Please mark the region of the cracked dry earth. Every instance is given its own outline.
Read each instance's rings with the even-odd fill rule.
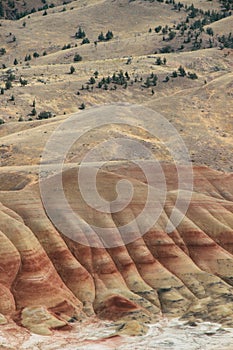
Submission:
[[[141,236],[139,226],[135,227],[135,238],[125,245],[120,233],[113,238],[117,244],[112,248],[104,248],[97,245],[101,238],[93,231],[91,237],[77,227],[70,237],[58,232],[46,215],[41,200],[38,184],[27,184],[21,191],[0,191],[1,210],[0,215],[1,226],[0,265],[0,310],[2,327],[16,327],[12,320],[34,333],[48,335],[58,328],[64,331],[76,326],[70,321],[97,322],[95,318],[115,322],[117,334],[139,335],[147,333],[149,323],[161,322],[161,317],[180,318],[191,323],[197,321],[216,322],[226,327],[232,327],[233,321],[233,174],[222,173],[203,167],[194,167],[194,188],[187,213],[177,228],[168,235],[165,231],[166,226],[178,194],[176,170],[173,165],[163,164],[168,189],[165,204],[159,219],[147,233]],[[101,214],[87,205],[82,198],[77,183],[77,168],[72,168],[63,172],[63,184],[65,193],[71,207],[87,224],[102,227],[120,227],[138,216],[143,207],[146,199],[148,187],[143,173],[134,164],[119,163],[99,170],[97,186],[102,196],[110,200],[114,200],[116,183],[123,179],[129,179],[134,187],[133,197],[129,205],[121,212],[110,214]],[[44,180],[50,188],[56,190],[57,174]],[[65,212],[60,207],[57,214],[62,222],[69,227]],[[180,194],[185,202],[188,195],[187,191],[181,190]],[[54,198],[48,200],[48,205],[57,208]],[[181,166],[180,170],[185,175],[186,168]]]

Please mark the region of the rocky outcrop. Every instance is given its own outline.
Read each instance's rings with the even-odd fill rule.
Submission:
[[[67,326],[68,321],[78,320],[95,314],[104,319],[145,322],[153,322],[162,314],[169,316],[180,316],[190,319],[196,318],[221,322],[232,327],[233,304],[233,175],[220,173],[204,167],[194,168],[194,188],[188,211],[179,225],[169,234],[165,229],[178,194],[175,168],[171,165],[163,165],[167,186],[166,200],[159,218],[145,235],[141,235],[139,226],[135,226],[135,238],[125,244],[120,231],[112,237],[116,244],[106,248],[96,244],[104,238],[108,241],[109,237],[100,236],[92,230],[92,237],[76,226],[75,233],[59,232],[47,216],[41,200],[38,184],[30,185],[19,191],[0,192],[1,205],[0,210],[0,312],[3,316],[13,318],[20,324],[37,333],[50,334],[50,329]],[[116,196],[115,187],[119,180],[130,179],[134,192],[131,202],[124,210],[113,213],[99,212],[86,204],[77,185],[77,169],[71,169],[64,172],[63,177],[64,192],[72,209],[86,224],[101,227],[118,228],[135,218],[143,209],[147,195],[148,187],[144,176],[134,165],[121,163],[104,168],[98,172],[98,189],[101,195],[111,201]],[[57,214],[69,231],[70,224],[65,212],[59,210]],[[56,175],[45,180],[51,187],[57,181]],[[55,197],[50,197],[47,204],[56,209]],[[188,193],[183,189],[182,196],[184,201]]]

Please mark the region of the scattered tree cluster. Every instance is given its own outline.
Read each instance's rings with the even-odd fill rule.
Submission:
[[[75,34],[75,38],[78,39],[82,39],[81,45],[88,44],[90,43],[90,41],[86,35],[85,31],[84,31],[80,26]]]
[[[214,32],[212,28],[208,26],[205,31],[203,27],[232,15],[233,1],[231,0],[219,0],[222,5],[220,10],[203,10],[198,8],[193,5],[182,4],[182,2],[177,2],[174,0],[143,0],[152,2],[156,1],[163,2],[167,4],[172,4],[172,9],[176,11],[182,11],[186,14],[186,18],[178,24],[173,26],[172,28],[167,25],[163,26],[160,25],[155,27],[154,30],[157,34],[161,35],[164,41],[172,41],[176,37],[180,38],[183,37],[183,42],[179,48],[175,47],[173,49],[170,45],[160,48],[161,53],[183,50],[187,44],[187,49],[196,50],[203,48],[210,48],[214,46],[218,46],[222,39],[214,38]],[[221,46],[231,48],[231,44],[226,38],[222,38],[226,43]],[[209,38],[204,37],[202,33],[208,34]]]
[[[108,41],[112,39],[113,37],[113,32],[109,30],[108,30],[105,36],[102,31],[98,36],[98,41]]]
[[[159,58],[156,58],[155,64],[158,65],[166,65],[167,61],[166,57],[165,57],[162,59],[161,57],[157,57]]]
[[[227,35],[223,35],[219,37],[218,36],[218,41],[220,42],[222,46],[226,48],[231,48],[232,50],[233,46],[233,37],[231,32]]]

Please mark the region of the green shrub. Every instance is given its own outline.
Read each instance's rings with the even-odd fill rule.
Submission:
[[[49,111],[43,111],[41,112],[40,112],[37,119],[41,120],[42,119],[48,119],[52,117],[52,113]]]
[[[76,62],[82,61],[82,56],[76,53],[74,57],[73,61]]]

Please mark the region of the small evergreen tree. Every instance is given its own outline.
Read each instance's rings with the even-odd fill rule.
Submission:
[[[184,77],[186,74],[185,70],[181,65],[178,69],[178,70],[180,74],[180,76]]]
[[[206,29],[206,33],[209,35],[213,36],[214,34],[214,32],[212,28],[209,27]]]
[[[158,33],[161,31],[162,27],[161,24],[159,27],[158,25],[155,29],[155,32]]]
[[[20,82],[21,86],[23,86],[27,85],[28,81],[27,83],[27,80],[21,78],[23,77],[20,77]]]
[[[4,12],[4,8],[1,0],[0,3],[0,16],[1,18],[4,17],[5,13]]]
[[[84,38],[81,43],[82,45],[85,44],[89,44],[90,42],[91,41],[87,38]]]
[[[188,72],[188,77],[193,80],[198,79],[198,77],[196,73],[192,73]]]
[[[98,37],[99,42],[100,41],[104,41],[105,39],[103,32],[101,32]]]
[[[76,53],[73,60],[75,61],[73,62],[77,62],[82,61],[82,56],[77,53]]]
[[[31,112],[31,115],[34,116],[38,113],[37,112],[35,108],[34,106]]]
[[[163,64],[162,63],[162,60],[159,56],[156,60],[156,64],[159,65]]]
[[[95,84],[96,81],[94,77],[91,77],[89,81],[89,84],[93,84],[91,85]]]
[[[106,41],[108,41],[112,39],[113,38],[113,34],[112,31],[107,30],[109,31],[106,33]]]
[[[5,89],[8,90],[12,87],[12,84],[10,80],[7,80],[5,84]]]
[[[84,30],[83,31],[81,27],[79,27],[77,33],[76,31],[75,38],[77,39],[81,39],[85,38],[86,34]]]
[[[0,48],[0,56],[2,56],[6,53],[6,49],[4,48]]]
[[[72,66],[70,68],[70,74],[73,74],[75,72],[75,68],[76,67]]]
[[[81,103],[81,104],[79,108],[80,110],[84,110],[86,107],[85,103]]]

